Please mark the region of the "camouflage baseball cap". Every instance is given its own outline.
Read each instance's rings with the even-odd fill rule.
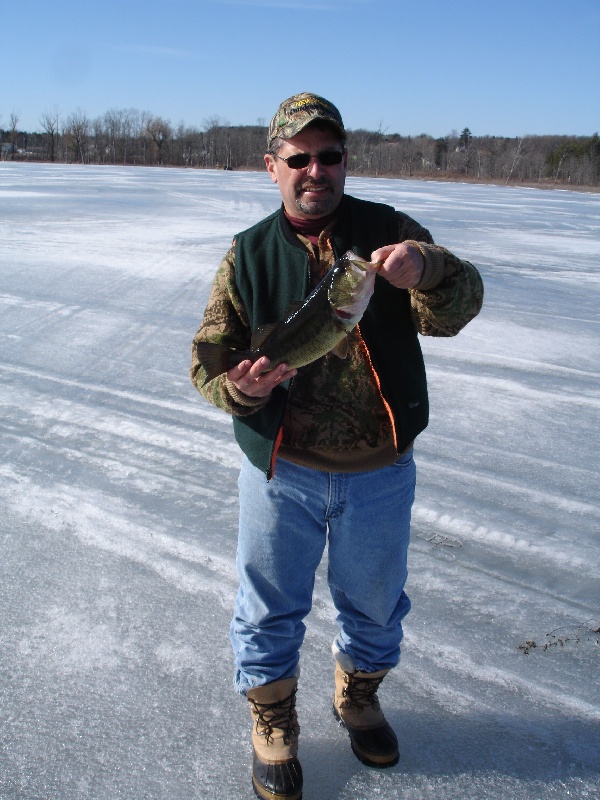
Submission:
[[[346,135],[341,115],[337,108],[330,102],[324,98],[311,93],[304,92],[293,96],[282,102],[271,121],[269,129],[267,147],[270,148],[274,138],[290,139],[312,122],[321,120],[332,125],[345,141]]]

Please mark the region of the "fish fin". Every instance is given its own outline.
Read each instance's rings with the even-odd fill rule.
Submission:
[[[349,350],[349,346],[348,337],[346,336],[333,348],[332,348],[331,352],[339,357],[339,358],[344,359],[347,357]]]
[[[206,378],[203,385],[211,381],[215,378],[224,373],[241,361],[246,357],[246,351],[237,350],[233,348],[229,348],[224,345],[202,341],[197,343],[196,348],[197,355],[201,365],[206,373]]]
[[[285,314],[285,320],[297,313],[303,306],[306,301],[300,300],[291,302]]]
[[[266,341],[278,327],[279,323],[271,323],[260,326],[252,333],[251,342],[251,350],[254,351],[258,350],[263,346]]]

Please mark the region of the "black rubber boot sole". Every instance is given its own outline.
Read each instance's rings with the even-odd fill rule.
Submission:
[[[253,759],[252,781],[255,794],[261,800],[301,800],[303,780],[300,762],[295,758],[290,761],[277,764],[262,762],[254,752]]]
[[[398,748],[394,744],[396,737],[388,722],[380,728],[369,730],[354,729],[346,724],[334,705],[332,709],[334,718],[348,733],[352,750],[357,759],[370,768],[384,769],[392,767],[398,763],[400,756]],[[377,747],[377,739],[383,739],[388,746],[385,750]],[[367,750],[364,744],[371,745]]]
[[[266,788],[258,786],[253,777],[253,787],[256,797],[262,800],[302,800],[302,793],[295,795],[288,795],[274,794],[267,790]]]

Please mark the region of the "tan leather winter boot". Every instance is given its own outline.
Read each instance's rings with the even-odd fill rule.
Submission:
[[[345,671],[336,660],[335,677],[335,690],[333,708],[334,717],[345,727],[349,735],[352,749],[357,758],[367,766],[383,768],[395,765],[399,759],[398,741],[396,735],[384,716],[377,697],[377,691],[383,679],[389,670],[383,670],[371,673],[356,671]]]
[[[263,685],[250,690],[246,694],[253,720],[252,744],[253,748],[253,764],[252,779],[256,795],[264,800],[301,800],[303,780],[301,766],[297,758],[299,730],[295,706],[297,678],[293,677]]]

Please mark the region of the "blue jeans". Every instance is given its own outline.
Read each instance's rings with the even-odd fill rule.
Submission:
[[[328,581],[340,629],[335,643],[341,652],[350,655],[357,669],[370,672],[393,667],[399,662],[402,622],[411,606],[405,591],[411,508],[415,494],[416,470],[411,450],[390,467],[363,473],[323,473],[279,459],[271,482],[245,458],[239,478],[240,518],[237,563],[240,584],[230,634],[235,657],[235,687],[242,694],[257,686],[295,675],[305,631],[304,619],[311,609],[315,575],[328,538]]]

